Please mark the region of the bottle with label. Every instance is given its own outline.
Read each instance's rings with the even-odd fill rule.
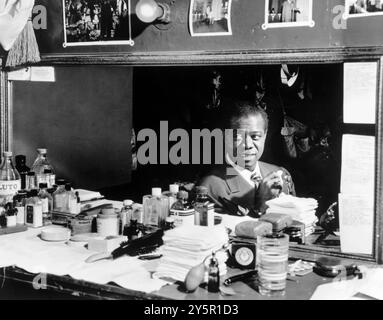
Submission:
[[[12,152],[7,151],[3,153],[3,160],[0,166],[0,206],[4,206],[8,203],[13,201],[13,198],[21,188],[21,179],[19,174],[17,170],[14,166],[12,162]]]
[[[39,183],[44,183],[46,179],[46,174],[45,176],[44,170],[51,170],[51,174],[55,173],[52,167],[47,158],[47,149],[39,148],[41,149],[37,149],[38,153],[38,155],[32,166],[31,171],[35,172],[36,176],[36,184],[39,185]]]
[[[177,227],[182,225],[186,225],[191,226],[195,224],[194,219],[195,211],[188,201],[188,192],[184,191],[179,191],[177,194],[177,200],[172,206],[170,210],[170,215],[174,217],[174,226]]]
[[[51,188],[54,184],[55,186],[55,175],[52,171],[51,169],[44,169],[44,178],[43,178],[46,182],[48,186],[48,188]]]
[[[78,197],[75,192],[74,192],[70,183],[68,183],[65,185],[66,197],[67,203],[66,208],[66,212],[68,212],[72,214],[79,214],[80,212],[80,208],[79,201]]]
[[[146,226],[155,226],[160,228],[164,228],[165,224],[165,220],[169,213],[169,202],[168,197],[162,195],[161,188],[152,188],[152,195],[147,195],[143,197],[143,202],[144,224]]]
[[[163,195],[168,197],[169,199],[169,208],[171,208],[173,204],[177,201],[177,194],[179,191],[179,185],[177,184],[170,184],[169,187],[169,191],[167,191],[163,192]]]
[[[196,199],[194,203],[195,215],[195,225],[206,226],[210,226],[214,224],[214,205],[210,200],[209,196],[208,195],[208,190],[206,187],[200,186],[196,188]]]
[[[28,193],[25,191],[21,190],[14,196],[13,201],[14,206],[17,210],[17,224],[24,225],[25,223],[25,210],[26,200],[28,197]]]
[[[38,196],[38,192],[35,188],[35,190],[30,190],[28,199],[26,201],[26,225],[27,225],[34,228],[42,227],[43,225],[43,207],[41,199]]]
[[[48,225],[51,224],[51,212],[53,208],[53,200],[52,196],[48,193],[47,188],[47,184],[45,183],[41,183],[40,182],[39,187],[40,190],[38,195],[42,202],[43,222],[44,225]]]
[[[132,204],[133,206],[133,201],[131,200],[124,200],[123,202],[123,206],[120,213],[120,232],[123,236],[124,235],[124,231],[130,224],[130,222],[132,218],[133,213],[133,209]]]
[[[214,293],[216,293],[220,291],[219,286],[220,288],[220,279],[219,264],[214,252],[213,251],[212,256],[212,257],[210,261],[208,272],[208,291]]]
[[[24,155],[18,155],[15,157],[16,167],[16,168],[20,175],[21,179],[21,189],[24,190],[26,189],[26,179],[27,175],[30,170],[30,168],[26,166],[26,156]]]
[[[15,227],[17,224],[17,210],[14,206],[13,203],[7,203],[5,209],[6,209],[5,213],[6,217],[6,226],[9,227]]]
[[[66,196],[66,192],[65,187],[66,181],[63,179],[58,179],[57,182],[57,189],[53,194],[53,210],[56,211],[64,212],[65,208],[67,207]]]

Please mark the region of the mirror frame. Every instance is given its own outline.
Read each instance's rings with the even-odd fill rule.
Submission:
[[[53,66],[64,65],[104,65],[151,66],[236,65],[266,65],[286,63],[301,64],[341,63],[350,62],[374,61],[378,62],[377,89],[376,127],[375,134],[376,140],[375,169],[374,235],[373,255],[364,255],[330,252],[321,247],[307,247],[296,245],[291,247],[292,255],[299,258],[311,260],[318,256],[335,256],[347,259],[360,260],[370,263],[383,264],[383,47],[337,47],[335,48],[324,48],[284,50],[254,50],[242,52],[228,51],[182,52],[145,52],[117,54],[101,54],[91,53],[76,55],[43,55],[41,65]],[[0,151],[12,149],[12,82],[7,80],[7,71],[1,68],[4,61],[0,58]]]

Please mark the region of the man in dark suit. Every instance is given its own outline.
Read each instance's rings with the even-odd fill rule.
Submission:
[[[219,166],[201,180],[200,185],[208,187],[210,197],[215,201],[217,211],[225,212],[225,200],[228,200],[237,205],[249,209],[253,216],[258,216],[265,212],[267,207],[265,202],[273,198],[277,197],[282,193],[295,195],[295,191],[293,182],[289,172],[285,169],[274,165],[259,161],[263,153],[268,127],[268,117],[264,110],[253,104],[248,102],[238,101],[233,101],[228,109],[227,117],[223,122],[225,123],[224,128],[229,128],[234,130],[225,130],[226,164]]]

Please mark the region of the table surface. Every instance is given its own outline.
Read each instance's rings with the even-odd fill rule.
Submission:
[[[256,284],[252,281],[240,282],[233,283],[230,287],[235,293],[235,295],[224,295],[216,293],[209,293],[203,284],[194,292],[188,293],[183,290],[181,283],[177,283],[163,287],[158,291],[153,292],[149,294],[131,290],[125,289],[113,284],[102,285],[74,279],[68,276],[47,275],[46,289],[78,297],[90,299],[123,299],[146,300],[158,300],[162,299],[181,300],[284,300],[309,300],[317,286],[326,283],[331,282],[332,278],[325,278],[313,273],[301,277],[290,277],[294,280],[288,280],[286,286],[286,294],[281,297],[266,297],[259,294]],[[32,289],[32,281],[36,276],[17,267],[8,267],[3,269],[2,276],[11,281],[21,282]],[[236,269],[229,269],[228,274],[222,280],[229,276],[244,272]]]

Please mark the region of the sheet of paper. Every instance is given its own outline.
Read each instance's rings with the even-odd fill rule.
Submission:
[[[344,123],[352,123],[375,124],[376,120],[376,107],[377,85],[377,62],[361,62],[353,63],[344,63]]]
[[[374,223],[374,199],[373,195],[353,194],[339,194],[339,213],[340,229],[341,251],[345,253],[368,254],[372,254],[373,247]]]
[[[343,135],[342,148],[341,184],[341,193],[348,194],[363,194],[374,195],[375,166],[375,137],[371,136],[365,136],[347,134]]]
[[[31,67],[31,81],[48,82],[55,82],[55,71],[53,67]]]

